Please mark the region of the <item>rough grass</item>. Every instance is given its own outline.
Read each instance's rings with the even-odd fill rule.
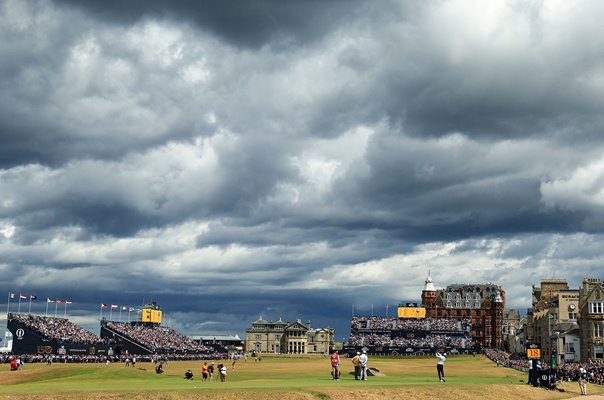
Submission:
[[[199,373],[202,362],[173,362],[168,364],[163,375],[154,374],[153,364],[140,363],[134,368],[125,368],[123,364],[101,365],[56,364],[51,366],[43,364],[32,364],[17,372],[0,371],[0,399],[47,399],[152,400],[167,399],[248,400],[279,399],[348,400],[352,397],[365,400],[400,399],[459,399],[463,400],[516,399],[567,399],[579,395],[578,384],[572,383],[563,384],[564,392],[532,388],[525,383],[526,375],[507,368],[498,368],[484,357],[449,357],[446,364],[447,383],[438,383],[434,358],[399,359],[371,358],[369,365],[382,371],[384,376],[372,377],[366,382],[355,381],[347,372],[353,370],[349,359],[343,359],[342,380],[334,382],[330,376],[329,359],[321,357],[297,358],[278,358],[264,357],[261,362],[239,361],[234,372],[229,364],[228,382],[201,382]],[[190,368],[195,372],[195,381],[183,380],[184,372]],[[602,388],[589,385],[590,394],[603,392]]]

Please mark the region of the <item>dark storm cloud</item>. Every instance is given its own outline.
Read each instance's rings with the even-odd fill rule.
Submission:
[[[159,0],[137,0],[124,2],[115,0],[101,2],[87,1],[60,0],[59,3],[84,9],[94,15],[112,23],[133,24],[144,18],[174,18],[179,20],[193,22],[199,29],[209,31],[236,46],[260,47],[265,44],[290,45],[317,39],[334,30],[352,16],[357,16],[368,6],[360,1],[345,1],[341,0],[323,1],[262,0],[245,2],[216,0],[202,1],[179,0],[167,2]]]

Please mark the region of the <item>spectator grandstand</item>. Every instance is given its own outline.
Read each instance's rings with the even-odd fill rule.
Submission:
[[[152,352],[171,353],[203,353],[214,352],[214,348],[197,343],[188,337],[168,327],[156,325],[129,323],[125,322],[103,321],[103,326],[108,329],[130,340],[139,344]]]
[[[39,335],[44,340],[49,341],[56,340],[65,343],[77,343],[91,345],[105,344],[108,342],[89,331],[84,329],[65,318],[60,318],[43,316],[39,316],[31,314],[18,314],[8,313],[8,322],[12,322]]]
[[[471,331],[470,320],[437,319],[427,318],[412,318],[400,319],[396,317],[360,316],[354,316],[351,321],[351,331],[347,346],[351,350],[355,348],[366,347],[371,351],[397,353],[405,352],[434,351],[438,349],[444,349],[460,351],[469,351],[474,349],[474,343],[469,335]]]
[[[434,331],[456,333],[462,333],[469,332],[470,328],[470,320],[466,319],[460,321],[452,319],[434,319],[430,318],[424,319],[399,319],[395,317],[377,317],[373,316],[369,317],[357,316],[352,318],[351,327],[351,331],[359,333],[366,331],[374,332],[377,331],[383,332],[400,331],[407,331],[411,330],[418,331]]]

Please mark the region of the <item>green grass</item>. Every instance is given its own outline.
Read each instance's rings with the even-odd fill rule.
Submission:
[[[439,384],[436,375],[435,358],[396,359],[384,358],[371,358],[369,365],[380,370],[386,376],[375,376],[364,382],[356,381],[348,372],[352,370],[352,365],[348,359],[342,359],[342,381],[332,381],[330,374],[330,366],[328,358],[318,357],[297,359],[264,357],[260,363],[252,360],[238,362],[235,371],[231,370],[230,362],[227,382],[201,382],[200,361],[172,362],[166,365],[164,375],[156,375],[152,364],[139,362],[135,368],[127,368],[122,364],[57,364],[50,366],[43,364],[27,364],[23,370],[15,372],[5,371],[0,372],[0,398],[10,398],[3,395],[26,394],[54,394],[61,398],[61,393],[70,398],[95,398],[106,395],[113,395],[117,398],[128,398],[128,394],[134,393],[154,398],[171,398],[175,395],[185,398],[196,398],[203,393],[228,399],[256,393],[261,398],[271,398],[270,393],[279,392],[309,396],[314,399],[325,400],[338,397],[338,393],[345,393],[360,390],[376,393],[383,390],[392,391],[412,389],[413,393],[434,393],[435,388],[453,393],[469,393],[465,398],[473,398],[471,392],[482,398],[493,388],[509,388],[511,393],[522,392],[531,389],[522,382],[526,379],[525,374],[506,368],[498,368],[490,361],[482,357],[461,356],[448,358],[445,368],[447,375],[447,385]],[[183,380],[184,372],[190,368],[195,373],[195,381]],[[528,396],[532,398],[565,398],[561,397],[536,396]],[[443,396],[458,396],[453,394]]]

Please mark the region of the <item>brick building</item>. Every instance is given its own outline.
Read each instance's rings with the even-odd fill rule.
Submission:
[[[432,318],[469,319],[472,326],[471,338],[482,346],[502,348],[503,312],[505,308],[505,292],[500,286],[492,284],[454,284],[437,291],[430,276],[427,276],[422,294],[422,302],[426,308],[426,316]]]

